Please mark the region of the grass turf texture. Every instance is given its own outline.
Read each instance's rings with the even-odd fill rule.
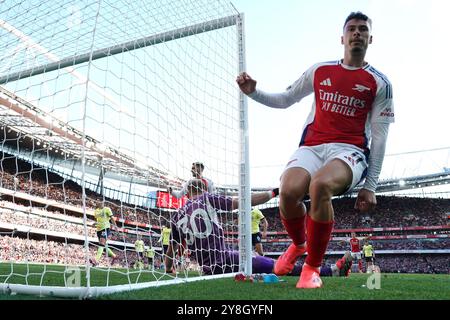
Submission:
[[[228,278],[212,280],[202,280],[194,282],[167,286],[156,287],[104,296],[97,299],[147,300],[255,300],[446,300],[450,299],[450,275],[400,274],[381,274],[380,283],[380,289],[371,290],[366,287],[369,274],[352,274],[347,278],[323,278],[324,284],[323,288],[312,290],[301,290],[294,288],[299,277],[282,277],[283,282],[269,284],[265,283],[235,282],[233,278]],[[63,267],[50,265],[29,265],[19,264],[0,264],[0,283],[27,283],[36,285],[63,285]],[[166,280],[170,278],[162,274],[141,273],[131,270],[129,274],[125,269],[111,269],[109,273],[104,269],[98,270],[93,269],[91,273],[91,282],[93,286],[120,284],[128,283],[128,278],[132,283],[139,282],[161,280]],[[7,300],[50,299],[23,295],[14,295],[0,294],[0,300]],[[45,268],[47,272],[42,277],[41,273]],[[22,276],[15,275],[10,276],[12,271]],[[84,280],[84,270],[80,277]]]
[[[233,278],[227,279],[209,280],[164,287],[144,289],[139,291],[121,293],[102,297],[102,299],[166,299],[181,300],[185,299],[198,300],[361,300],[412,300],[416,299],[427,300],[450,299],[450,276],[446,275],[381,274],[380,289],[369,290],[365,285],[369,275],[354,274],[347,278],[323,278],[324,284],[323,288],[312,290],[302,290],[294,288],[299,277],[282,277],[287,281],[273,284],[241,282],[234,282]]]

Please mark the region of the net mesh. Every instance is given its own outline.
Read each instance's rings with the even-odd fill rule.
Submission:
[[[0,282],[31,285],[94,286],[154,282],[201,275],[201,269],[188,250],[177,255],[178,275],[165,275],[162,233],[164,226],[169,226],[170,214],[176,211],[187,199],[175,199],[166,193],[168,185],[178,190],[191,176],[191,164],[198,160],[206,164],[205,175],[215,183],[217,193],[224,195],[234,193],[239,184],[240,135],[239,93],[233,82],[239,69],[238,35],[234,7],[226,1],[12,1],[2,1],[0,12],[1,59],[0,70],[1,141],[2,145],[1,170],[1,261]],[[111,227],[111,235],[104,249],[98,238],[99,224],[105,212],[95,209],[110,208],[117,227]],[[228,212],[221,216],[220,225],[225,231],[226,239],[221,240],[231,245],[236,243],[236,214]],[[136,240],[143,240],[143,252],[137,247]]]

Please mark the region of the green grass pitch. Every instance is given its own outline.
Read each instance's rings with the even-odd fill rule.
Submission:
[[[347,278],[323,278],[324,288],[312,290],[300,290],[295,288],[298,277],[282,277],[283,282],[275,283],[267,283],[235,282],[233,278],[227,278],[211,280],[202,280],[194,282],[150,288],[134,291],[119,293],[100,297],[97,299],[116,300],[277,300],[450,300],[450,275],[400,274],[382,274],[379,279],[379,289],[369,289],[371,283],[377,287],[375,282],[367,281],[370,276],[369,274],[352,274]],[[0,283],[16,283],[38,285],[64,285],[63,267],[51,265],[33,265],[2,263],[0,267]],[[91,273],[91,286],[120,284],[170,279],[169,277],[161,273],[142,272],[110,269],[110,273],[105,269],[93,269]],[[51,298],[25,295],[10,295],[0,293],[0,300],[50,299]],[[84,279],[84,270],[81,270],[81,278]],[[82,281],[82,285],[86,282]]]

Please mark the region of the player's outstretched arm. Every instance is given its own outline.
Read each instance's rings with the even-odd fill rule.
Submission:
[[[389,129],[389,123],[379,123],[375,122],[371,123],[372,135],[372,140],[371,144],[367,175],[363,187],[359,192],[355,205],[355,208],[363,212],[367,212],[373,210],[377,204],[375,195],[375,191],[377,187],[377,182],[380,174],[385,153],[386,145]]]
[[[188,191],[188,187],[189,181],[184,183],[181,190],[177,191],[172,189],[171,187],[171,192],[170,194],[174,197],[178,199],[179,199],[186,195]]]
[[[173,190],[173,188],[169,188],[171,189],[170,194],[173,197],[177,199],[180,199],[184,194],[183,190],[178,190],[180,191]]]
[[[265,203],[266,202],[279,195],[279,188],[275,188],[270,191],[266,192],[261,192],[255,193],[251,195],[251,205],[253,206]],[[237,197],[232,199],[232,210],[238,209],[239,205],[239,200]]]

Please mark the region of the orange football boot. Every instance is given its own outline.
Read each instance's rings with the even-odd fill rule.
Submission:
[[[319,274],[319,269],[310,266],[305,263],[302,268],[302,270],[299,281],[297,283],[296,288],[318,288],[322,287],[323,284]]]
[[[295,264],[299,257],[303,255],[306,251],[306,244],[297,246],[293,243],[291,243],[287,250],[279,257],[275,263],[274,269],[274,273],[279,276],[287,275],[289,273],[293,270]]]

